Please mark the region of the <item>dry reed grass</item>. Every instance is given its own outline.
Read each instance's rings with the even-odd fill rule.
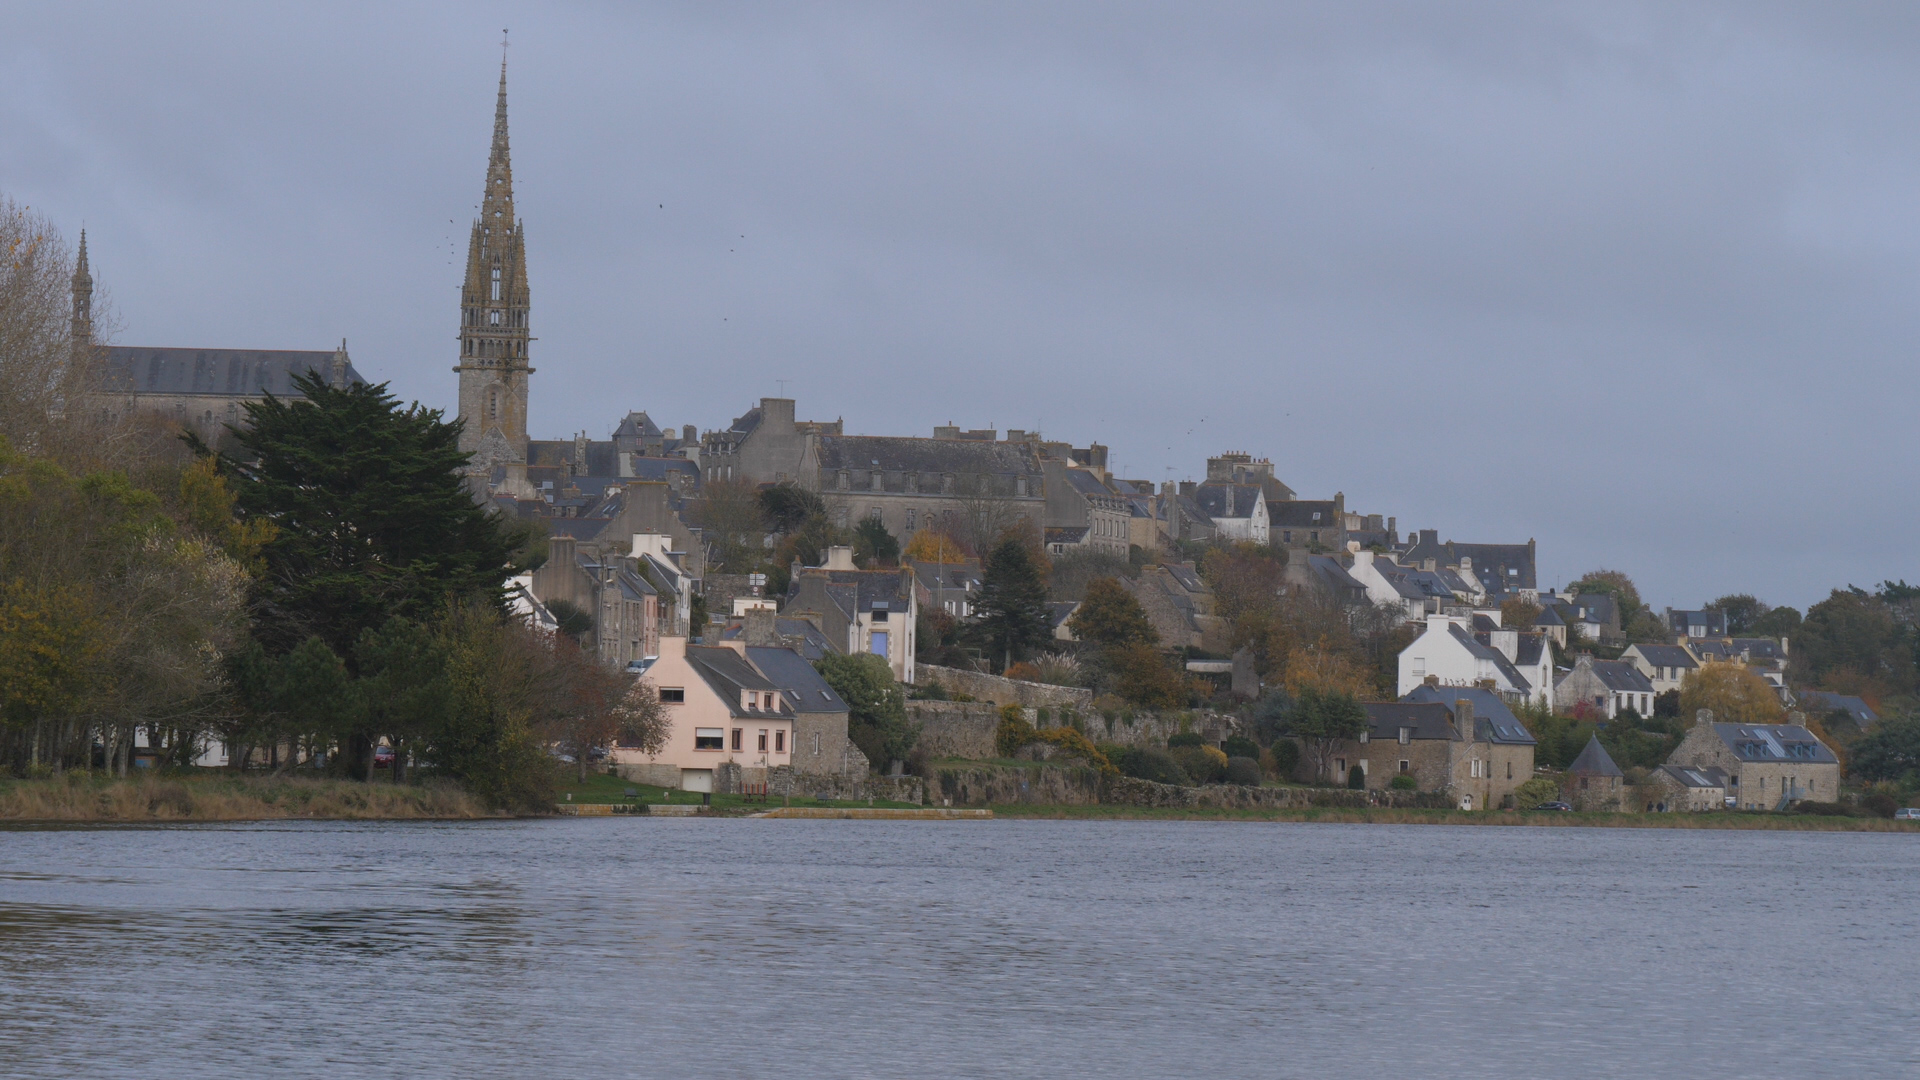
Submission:
[[[491,816],[479,801],[452,783],[430,781],[419,785],[367,784],[344,780],[269,777],[145,775],[121,780],[79,774],[47,779],[0,781],[0,820],[79,821],[216,821],[298,818],[354,820],[390,819],[471,818]]]

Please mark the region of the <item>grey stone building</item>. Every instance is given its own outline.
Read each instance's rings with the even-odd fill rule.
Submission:
[[[1711,710],[1700,710],[1692,727],[1669,758],[1668,764],[1696,768],[1718,768],[1726,774],[1726,795],[1741,809],[1781,809],[1794,800],[1830,802],[1838,799],[1840,765],[1834,752],[1802,725],[1716,723]]]
[[[1618,812],[1628,809],[1624,775],[1594,735],[1563,776],[1562,797],[1577,810]]]
[[[705,432],[696,455],[705,481],[742,480],[756,484],[793,482],[810,487],[808,453],[817,437],[842,434],[842,422],[800,422],[795,420],[795,400],[787,398],[761,398],[759,404],[734,420],[726,430]]]
[[[802,461],[803,484],[819,492],[835,525],[851,527],[866,519],[878,520],[894,535],[904,540],[921,528],[935,523],[951,534],[984,545],[1018,522],[1028,522],[1037,532],[1044,527],[1047,504],[1045,470],[1034,443],[931,438],[815,435]]]

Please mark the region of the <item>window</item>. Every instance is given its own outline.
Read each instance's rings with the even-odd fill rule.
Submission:
[[[916,526],[916,511],[913,507],[906,510],[905,526],[908,534],[912,534],[915,530]]]
[[[1336,772],[1343,776],[1348,772],[1345,758],[1336,758]]]
[[[876,630],[870,634],[870,653],[885,658],[889,657],[889,632]]]
[[[724,749],[723,728],[695,728],[695,750],[700,751],[720,751]]]
[[[501,298],[501,280],[502,272],[498,267],[491,270],[491,299],[498,302]],[[494,324],[498,326],[498,312],[494,312]]]
[[[1412,661],[1412,666],[1411,670],[1414,677],[1423,679],[1426,673],[1424,657],[1415,657]]]
[[[757,748],[758,752],[765,753],[768,749],[768,741],[769,733],[768,729],[759,729],[757,737]]]
[[[1311,521],[1316,522],[1321,521],[1321,512],[1313,512],[1311,515]]]
[[[1513,765],[1510,760],[1506,765],[1506,778],[1510,780],[1513,778]]]
[[[868,517],[875,522],[883,522],[883,510],[882,506],[876,504],[869,507]]]
[[[738,751],[742,750],[743,736],[743,729],[739,728],[733,728],[731,735],[731,750]]]
[[[685,693],[684,688],[674,687],[663,687],[658,690],[659,700],[664,704],[679,704],[685,702]]]
[[[498,310],[493,310],[489,312],[489,324],[498,327],[501,323],[501,312]]]
[[[1398,771],[1404,774],[1410,772],[1410,761],[1407,759],[1402,759],[1398,761]]]
[[[888,607],[883,603],[876,603],[871,613],[872,622],[881,623],[888,622],[890,613]]]
[[[776,753],[784,753],[786,750],[786,732],[783,730],[777,730],[774,734],[774,749]]]
[[[1412,729],[1408,727],[1400,727],[1398,730],[1398,740],[1401,745],[1409,745]]]
[[[818,731],[813,734],[813,747],[812,752],[817,755],[821,752],[821,735]]]

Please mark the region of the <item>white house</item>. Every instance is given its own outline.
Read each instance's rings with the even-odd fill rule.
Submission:
[[[1259,484],[1206,483],[1197,486],[1193,496],[1200,509],[1213,521],[1218,538],[1267,544],[1270,534],[1270,521],[1263,488]]]
[[[1399,655],[1398,692],[1401,697],[1431,679],[1441,686],[1475,686],[1490,683],[1495,691],[1514,699],[1550,702],[1550,693],[1533,684],[1500,649],[1480,641],[1469,631],[1469,618],[1455,615],[1429,614],[1423,632]]]

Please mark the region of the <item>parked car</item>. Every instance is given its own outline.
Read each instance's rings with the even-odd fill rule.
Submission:
[[[1568,803],[1560,801],[1552,801],[1540,804],[1534,808],[1537,811],[1572,811],[1573,807]]]
[[[1920,808],[1910,807],[1905,807],[1897,810],[1894,816],[1895,820],[1920,821]]]
[[[395,756],[394,748],[389,745],[380,745],[375,747],[373,764],[375,768],[384,768],[392,766]]]

